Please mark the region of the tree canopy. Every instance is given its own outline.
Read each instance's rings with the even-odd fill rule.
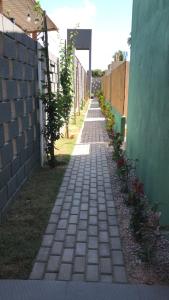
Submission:
[[[100,69],[94,69],[96,70],[92,70],[92,77],[95,77],[93,78],[98,77],[102,77],[104,75],[105,71],[103,71]]]

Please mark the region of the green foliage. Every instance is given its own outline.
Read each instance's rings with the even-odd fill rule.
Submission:
[[[105,71],[103,71],[100,69],[94,69],[96,70],[92,70],[92,77],[96,78],[97,77],[102,77],[105,73]]]
[[[106,119],[106,128],[109,134],[110,132],[111,134],[112,130],[113,126],[114,126],[115,122],[114,114],[112,112],[112,108],[110,103],[106,101],[105,100],[104,96],[103,96],[102,92],[98,92],[97,96],[99,100],[100,105],[102,112],[104,115]]]
[[[125,59],[124,60],[124,55],[123,51],[119,50],[118,51],[114,53],[113,57],[114,61],[124,61]]]
[[[67,46],[66,43],[61,47],[60,54],[60,85],[61,87],[59,92],[62,102],[62,114],[64,121],[66,125],[67,137],[69,136],[68,130],[68,126],[70,115],[73,99],[73,81],[74,61],[74,45],[72,40],[71,40],[70,45]],[[71,39],[75,38],[73,34],[73,38],[71,35]]]
[[[130,227],[132,231],[133,235],[135,239],[140,245],[141,250],[140,253],[140,257],[145,261],[150,263],[155,255],[156,244],[158,239],[159,233],[159,224],[160,214],[157,210],[157,205],[151,207],[148,201],[145,196],[144,192],[143,185],[137,178],[131,183],[130,175],[131,171],[135,170],[138,160],[132,160],[125,158],[124,154],[122,150],[122,139],[120,133],[115,133],[113,130],[111,136],[114,149],[113,152],[113,158],[117,164],[117,172],[122,182],[122,192],[128,193],[128,197],[125,197],[125,204],[130,207],[131,216],[130,219]]]
[[[50,166],[54,167],[56,163],[55,158],[54,151],[54,147],[55,141],[59,139],[61,134],[60,135],[60,130],[63,125],[62,110],[62,102],[60,97],[59,94],[55,94],[51,92],[49,95],[49,93],[45,93],[41,95],[41,99],[42,99],[44,105],[44,109],[46,113],[47,119],[46,118],[46,123],[44,126],[43,132],[46,142],[46,152],[48,161]]]
[[[44,35],[43,39],[44,47],[42,52],[43,52],[45,58],[46,68],[45,72],[47,79],[44,85],[44,91],[41,96],[44,105],[44,109],[46,113],[46,121],[43,129],[43,133],[45,138],[46,144],[46,151],[47,159],[49,164],[52,168],[55,167],[56,163],[55,152],[55,141],[59,139],[61,134],[60,135],[60,130],[63,125],[62,106],[62,100],[59,93],[54,93],[52,92],[50,76],[49,62],[48,41],[47,27],[46,14],[44,13],[43,17]]]

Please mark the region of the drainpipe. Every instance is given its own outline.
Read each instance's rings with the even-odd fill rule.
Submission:
[[[43,104],[41,99],[39,99],[39,114],[40,132],[40,157],[41,167],[45,166],[44,165],[44,137],[42,132],[43,130],[43,123],[44,125],[43,118]],[[41,58],[41,53],[40,49],[43,47],[38,43],[37,44],[37,48],[38,66],[38,84],[39,92],[42,92],[42,63],[39,59]]]

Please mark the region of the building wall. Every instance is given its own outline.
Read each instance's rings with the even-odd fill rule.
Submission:
[[[39,122],[38,97],[38,66],[36,50],[37,44],[32,39],[25,35],[22,31],[6,18],[0,15],[0,215],[20,187],[31,171],[39,162]]]
[[[159,203],[159,209],[162,213],[161,222],[164,225],[169,225],[169,183],[168,185],[169,176],[169,86],[169,1],[165,0],[134,0],[133,5],[132,37],[131,56],[130,79],[129,96],[128,119],[127,153],[129,157],[139,159],[138,170],[138,174],[144,184],[148,198],[153,202]]]

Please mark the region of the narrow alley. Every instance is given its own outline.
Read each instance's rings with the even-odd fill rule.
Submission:
[[[69,280],[86,281],[119,282],[123,283],[127,281],[117,221],[116,212],[113,201],[111,184],[107,158],[109,138],[105,129],[105,121],[96,100],[92,100],[85,121],[81,136],[80,143],[75,146],[74,152],[66,172],[49,221],[33,270],[30,277],[32,279]]]

